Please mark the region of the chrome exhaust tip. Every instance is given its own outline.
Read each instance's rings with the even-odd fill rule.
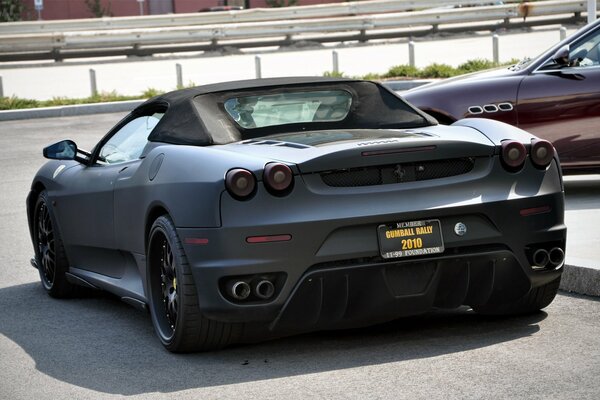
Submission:
[[[534,266],[543,268],[547,266],[549,261],[550,261],[550,255],[548,251],[544,249],[537,249],[533,254],[532,259]]]
[[[265,300],[270,298],[274,295],[275,291],[275,287],[273,283],[271,281],[267,280],[260,280],[256,285],[254,289],[254,293],[256,297],[260,298]]]
[[[244,281],[239,281],[231,280],[227,285],[227,291],[229,295],[233,298],[237,300],[244,300],[248,298],[251,292],[251,289],[248,283]]]
[[[555,267],[560,265],[564,262],[565,256],[564,250],[558,247],[555,247],[550,250],[549,255],[549,262],[552,266],[556,266]]]

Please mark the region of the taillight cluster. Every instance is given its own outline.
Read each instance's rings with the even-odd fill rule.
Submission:
[[[521,169],[526,161],[528,152],[526,146],[520,142],[511,140],[502,141],[501,150],[501,160],[503,165],[508,171],[515,172]],[[554,149],[551,143],[545,140],[535,139],[531,143],[529,154],[532,163],[536,168],[545,169],[551,162],[554,155]]]
[[[534,165],[540,168],[546,168],[551,162],[553,158],[554,154],[554,149],[551,143],[545,140],[534,140],[531,144],[530,156],[532,161]]]
[[[263,182],[266,188],[272,195],[279,196],[287,195],[293,187],[294,179],[292,170],[287,165],[279,163],[267,163],[263,172]],[[236,168],[228,171],[225,177],[225,185],[228,192],[235,198],[239,200],[243,200],[249,198],[255,193],[257,185],[257,178],[251,171],[240,168]]]

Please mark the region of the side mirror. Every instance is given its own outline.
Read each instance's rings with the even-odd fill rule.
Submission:
[[[77,145],[71,140],[64,140],[43,148],[43,156],[46,158],[56,160],[75,160],[77,157]]]
[[[568,66],[570,62],[570,48],[568,44],[558,49],[552,57],[553,61],[560,66]]]

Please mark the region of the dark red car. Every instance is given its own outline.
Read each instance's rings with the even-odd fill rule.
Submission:
[[[523,61],[511,67],[466,75],[419,87],[403,93],[405,99],[436,118],[442,124],[450,124],[459,119],[473,117],[494,119],[512,124],[552,142],[558,151],[564,173],[600,172],[600,20],[584,27],[571,36],[535,58]]]

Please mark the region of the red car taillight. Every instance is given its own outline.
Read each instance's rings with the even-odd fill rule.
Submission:
[[[525,161],[527,155],[527,151],[524,145],[520,142],[507,140],[507,141],[502,142],[501,149],[501,159],[506,169],[513,172],[521,169]]]
[[[234,197],[238,199],[244,199],[250,196],[254,191],[256,187],[256,179],[253,173],[245,169],[237,168],[238,169],[233,169],[227,172],[225,179],[225,186],[229,193]]]
[[[282,195],[287,194],[288,190],[292,187],[293,181],[293,174],[291,170],[287,165],[278,163],[270,163],[265,166],[263,177],[266,188],[273,194],[278,195]]]
[[[533,140],[531,146],[530,156],[533,164],[539,168],[545,169],[551,162],[553,158],[554,154],[554,149],[551,143],[545,140]]]

